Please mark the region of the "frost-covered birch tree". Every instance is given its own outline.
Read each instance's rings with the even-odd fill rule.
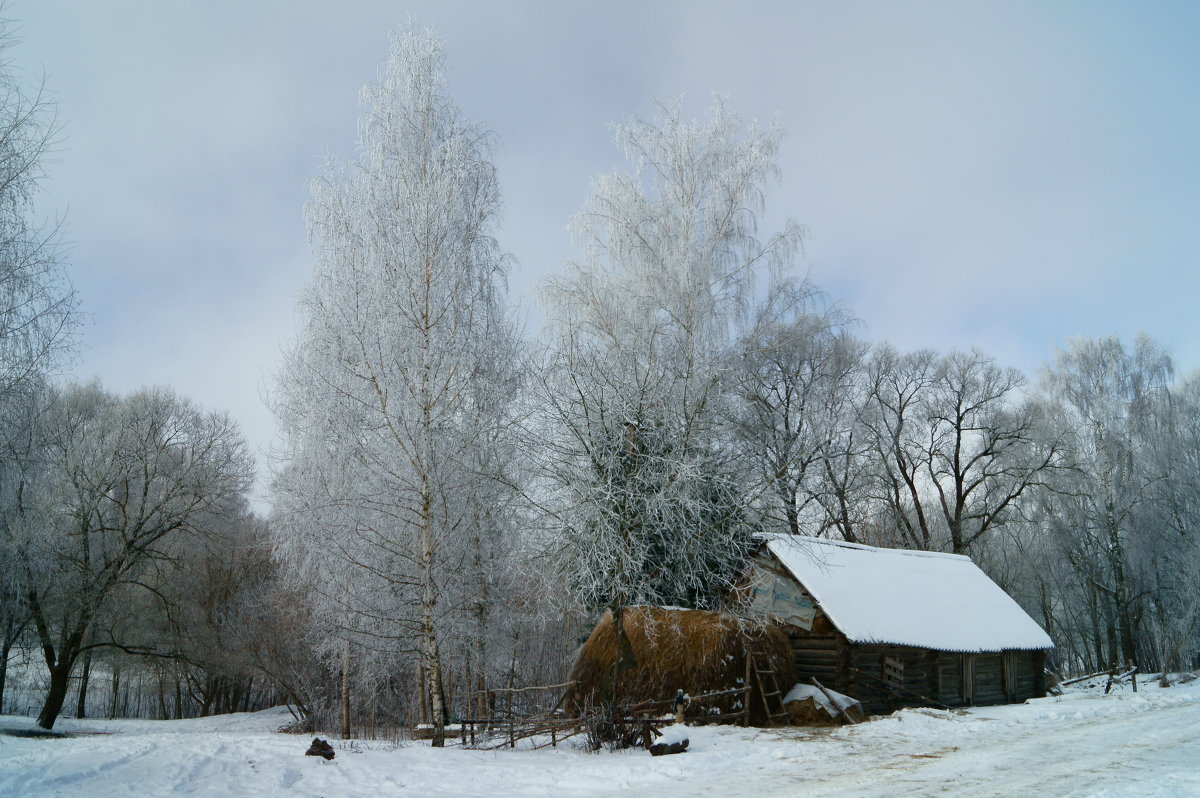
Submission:
[[[481,486],[481,470],[512,391],[512,382],[497,374],[515,363],[513,333],[502,308],[504,261],[493,236],[500,205],[490,132],[466,120],[446,94],[443,42],[434,35],[411,32],[395,38],[378,84],[366,86],[356,157],[329,165],[326,175],[314,181],[307,216],[316,267],[300,304],[302,329],[280,377],[275,405],[289,446],[275,487],[281,500],[276,526],[280,554],[307,579],[338,637],[360,650],[401,655],[418,651],[433,715],[434,745],[442,745],[442,722],[447,716],[443,648],[448,632],[465,615],[463,594],[485,513],[480,503],[497,504]]]
[[[663,106],[653,121],[636,119],[615,129],[631,168],[596,179],[590,200],[570,226],[583,252],[543,288],[547,309],[548,353],[541,381],[544,438],[537,445],[550,500],[549,518],[564,556],[563,578],[583,604],[611,607],[620,641],[622,607],[639,602],[709,606],[722,596],[749,536],[744,488],[721,429],[733,339],[752,302],[756,276],[788,266],[802,236],[795,224],[761,241],[756,234],[765,185],[776,173],[775,159],[782,133],[778,126],[745,127],[718,96],[704,121],[686,119],[679,103]]]

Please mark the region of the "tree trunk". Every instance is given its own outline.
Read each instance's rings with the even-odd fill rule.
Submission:
[[[477,718],[486,717],[485,705],[487,686],[487,654],[486,645],[488,601],[487,579],[484,572],[482,539],[478,531],[475,540],[475,568],[479,582],[475,610],[476,627],[474,645],[474,652],[476,671],[473,681],[468,677],[468,689],[471,693],[467,712]]]
[[[86,717],[86,703],[90,677],[90,673],[92,657],[92,651],[89,649],[84,656],[83,667],[80,679],[76,710],[76,719],[82,719]]]
[[[622,674],[637,667],[637,660],[624,626],[624,612],[626,608],[622,605],[609,605],[616,639],[617,651],[617,656],[611,668],[611,675],[608,694],[608,698],[614,711],[620,706],[620,685]]]
[[[4,714],[4,700],[8,663],[11,651],[12,643],[6,638],[3,642],[0,652],[0,714]]]
[[[615,669],[618,674],[637,667],[637,660],[630,641],[626,633],[623,619],[625,606],[610,606],[618,654],[615,664]]]
[[[426,643],[427,649],[428,666],[427,670],[431,710],[432,739],[431,744],[435,747],[443,747],[445,743],[445,726],[447,719],[447,714],[439,650],[436,639],[427,637]]]
[[[42,729],[51,730],[66,701],[70,675],[90,621],[89,617],[82,618],[73,631],[60,639],[58,648],[56,649],[49,626],[46,622],[35,594],[30,594],[31,613],[49,672],[50,678],[49,689],[42,709],[38,717],[37,723]]]
[[[424,663],[423,661],[418,664],[417,682],[418,700],[418,724],[430,723],[428,682]]]
[[[421,573],[423,586],[422,609],[422,625],[424,649],[429,687],[433,747],[443,747],[447,710],[443,686],[442,667],[435,623],[437,594],[435,589],[433,525],[433,497],[428,472],[421,472],[421,528],[420,532],[421,556]],[[425,418],[427,431],[431,430],[427,408]],[[426,451],[432,451],[432,447],[427,440]]]
[[[70,660],[61,660],[56,665],[50,668],[50,676],[49,689],[42,708],[37,719],[37,725],[46,730],[52,729],[65,703],[67,697],[71,667]]]
[[[350,643],[347,639],[343,644],[342,662],[341,707],[341,739],[349,739],[351,735],[350,708]]]
[[[205,677],[204,684],[200,687],[201,693],[201,703],[199,713],[201,717],[206,717],[212,714],[213,703],[216,696],[216,685],[215,680],[211,677]]]
[[[166,693],[163,675],[161,669],[157,675],[157,693],[159,708],[159,718],[162,720],[168,720],[170,717],[167,706]]]
[[[112,671],[111,682],[111,691],[109,711],[109,718],[114,719],[117,717],[118,705],[121,682],[121,671],[118,665],[114,663]]]

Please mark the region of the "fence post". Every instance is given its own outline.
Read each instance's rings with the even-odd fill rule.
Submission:
[[[748,727],[749,723],[750,699],[751,671],[753,658],[753,654],[748,649],[746,653],[745,670],[745,674],[742,697],[743,708],[742,727]]]

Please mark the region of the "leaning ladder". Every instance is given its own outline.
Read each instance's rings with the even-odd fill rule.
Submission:
[[[760,639],[751,642],[747,648],[747,686],[751,686],[749,679],[753,678],[758,687],[760,700],[768,718],[768,725],[786,724],[788,715],[784,705],[784,695],[778,684],[777,673],[771,663],[770,658],[764,650]],[[747,701],[747,710],[746,721],[748,724],[749,712],[749,701]]]

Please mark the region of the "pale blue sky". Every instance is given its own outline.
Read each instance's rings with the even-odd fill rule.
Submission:
[[[563,225],[582,205],[592,177],[621,163],[606,123],[653,111],[653,100],[684,96],[687,107],[701,114],[716,88],[746,120],[778,118],[788,132],[781,160],[783,180],[768,196],[767,232],[790,216],[810,229],[803,264],[818,284],[864,320],[864,335],[905,348],[981,348],[1031,374],[1069,336],[1148,333],[1170,346],[1183,372],[1200,366],[1200,263],[1200,4],[1192,2],[468,2],[11,0],[7,10],[23,40],[9,53],[31,80],[43,71],[59,102],[65,135],[40,204],[44,215],[67,211],[70,270],[90,319],[75,372],[121,390],[167,383],[207,406],[230,409],[260,451],[270,444],[274,427],[261,399],[293,322],[293,302],[310,269],[301,209],[326,151],[346,153],[353,145],[360,85],[374,77],[386,54],[388,33],[411,18],[448,38],[451,92],[466,113],[495,129],[503,143],[498,162],[507,207],[501,242],[515,257],[512,298],[528,307],[531,286],[573,253]]]

